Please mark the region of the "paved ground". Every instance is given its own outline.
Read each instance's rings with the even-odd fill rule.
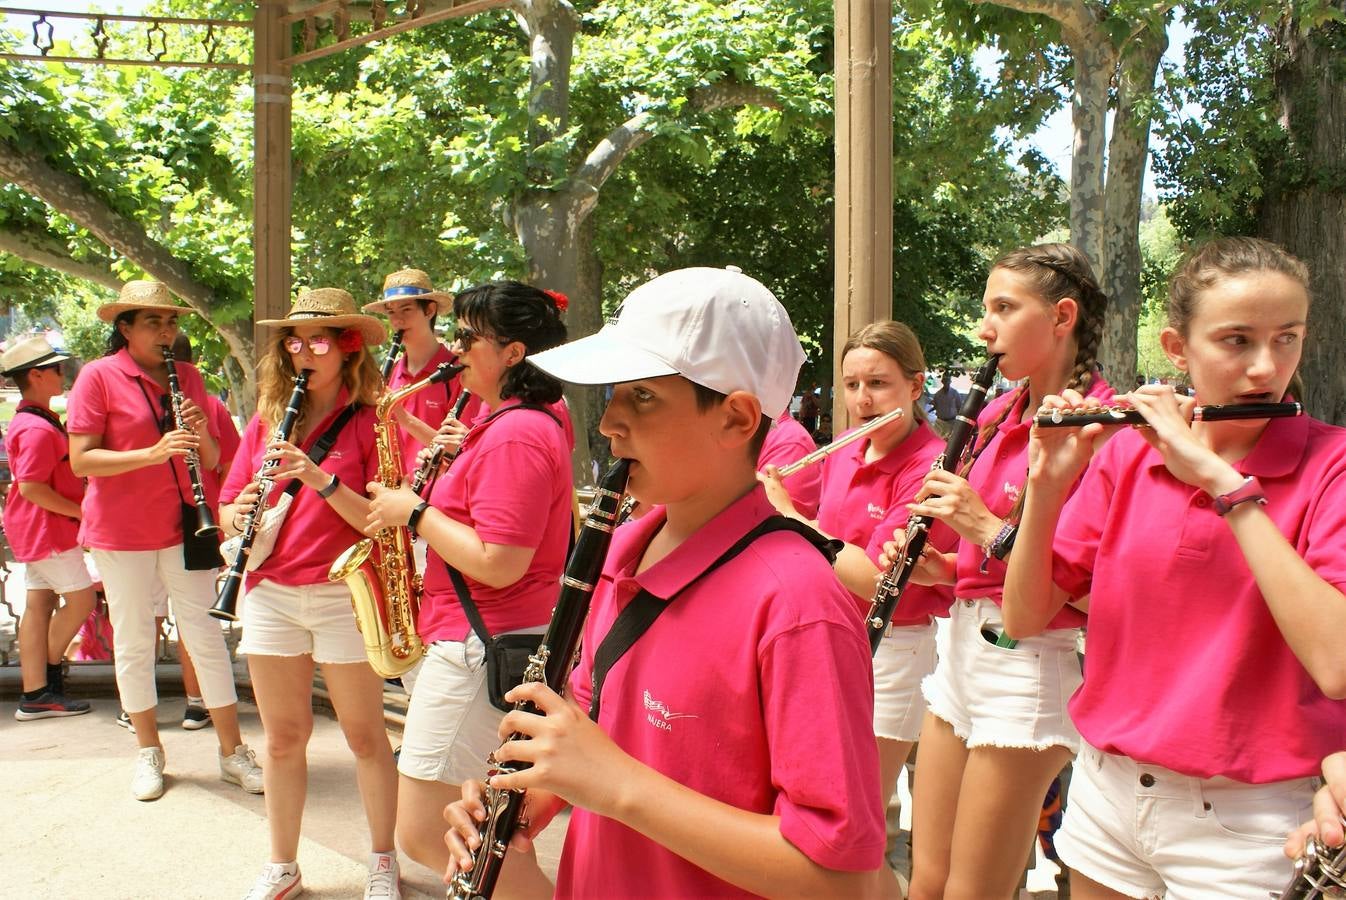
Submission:
[[[134,738],[114,723],[120,707],[113,697],[94,700],[94,712],[80,717],[19,723],[12,718],[15,691],[8,678],[0,702],[0,765],[4,780],[0,836],[0,871],[5,872],[1,896],[19,898],[105,898],[109,900],[176,900],[244,897],[268,855],[264,799],[219,781],[214,730],[188,732],[180,729],[181,697],[168,698],[160,706],[160,724],[167,760],[167,791],[160,800],[145,804],[130,797],[129,786],[135,751]],[[351,759],[334,719],[318,715],[310,751],[309,795],[299,856],[308,898],[359,898],[363,889],[368,844]],[[403,891],[408,900],[444,896],[437,875],[403,857]],[[242,705],[244,735],[259,749],[264,742],[255,707]],[[544,845],[553,859],[561,838],[558,831]]]

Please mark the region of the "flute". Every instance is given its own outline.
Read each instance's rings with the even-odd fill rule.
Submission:
[[[196,450],[192,450],[184,457],[197,514],[197,525],[195,536],[202,537],[218,533],[220,529],[216,523],[205,494],[201,473],[199,454]],[[181,430],[192,431],[184,417],[182,405],[183,397],[176,369],[176,361],[171,346],[161,346],[166,367],[172,413],[174,418],[174,428]]]
[[[432,485],[438,473],[446,452],[446,447],[442,444],[436,444],[433,448],[431,454],[414,474],[411,485],[413,492],[420,495],[427,485]],[[471,394],[464,389],[456,400],[448,418],[458,419],[471,398]]]
[[[1045,413],[1038,413],[1034,419],[1034,424],[1041,427],[1080,427],[1096,423],[1108,425],[1146,425],[1146,421],[1137,409],[1121,406],[1106,406],[1074,410],[1055,410]],[[1304,414],[1303,405],[1298,402],[1258,403],[1200,406],[1193,408],[1192,421],[1220,421],[1296,417]]]
[[[280,466],[279,459],[265,461],[256,477],[258,484],[258,497],[246,514],[239,550],[226,574],[215,604],[208,612],[212,617],[227,621],[237,621],[236,609],[249,557],[268,497],[274,485],[271,472]],[[294,386],[281,421],[268,444],[280,441],[289,441],[298,418],[311,370],[301,371],[294,379]]]
[[[818,462],[847,445],[904,416],[904,410],[899,407],[868,422],[828,444],[813,451],[794,462],[778,468],[778,474],[783,479],[810,465]]]

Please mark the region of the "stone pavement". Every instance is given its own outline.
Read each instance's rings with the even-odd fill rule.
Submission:
[[[0,695],[0,811],[0,896],[18,898],[103,898],[107,900],[174,900],[243,898],[268,857],[264,800],[219,780],[214,729],[188,732],[179,727],[184,701],[180,694],[161,700],[159,720],[166,756],[166,794],[149,804],[133,800],[129,788],[135,753],[134,737],[114,723],[120,706],[113,696],[93,700],[93,713],[78,717],[18,723],[12,718],[18,687],[7,677]],[[354,764],[335,720],[319,711],[309,751],[309,792],[299,856],[307,898],[360,898],[363,890],[369,842],[354,777]],[[437,875],[402,856],[403,892],[407,900],[445,896]],[[255,707],[245,703],[239,707],[245,737],[260,754],[265,742]],[[563,832],[558,821],[538,847],[546,869],[553,871]],[[76,696],[82,675],[77,668],[69,680]]]

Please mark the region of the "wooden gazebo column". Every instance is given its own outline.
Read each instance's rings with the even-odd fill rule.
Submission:
[[[289,65],[282,61],[289,53],[290,28],[279,21],[286,12],[284,0],[258,0],[255,18],[254,69],[254,320],[283,318],[290,305],[291,279],[291,177],[292,135],[291,131],[292,87]],[[253,328],[258,357],[262,352],[261,331]]]
[[[835,110],[836,174],[833,385],[840,385],[841,350],[849,334],[861,326],[892,316],[892,136],[892,0],[835,0]],[[841,392],[837,389],[832,411],[834,433],[840,434],[847,421]]]

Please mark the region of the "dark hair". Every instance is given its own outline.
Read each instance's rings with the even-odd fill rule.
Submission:
[[[705,413],[715,408],[726,399],[728,395],[688,379],[694,390],[698,411]],[[772,420],[763,413],[760,419],[758,428],[748,444],[749,457],[755,464],[759,457],[767,435],[772,425]]]
[[[104,355],[109,356],[115,354],[130,344],[120,330],[120,325],[125,324],[129,326],[133,325],[136,315],[141,311],[137,309],[130,309],[123,311],[116,316],[112,324],[112,329],[107,341],[107,346]]]
[[[34,368],[29,368],[15,372],[10,376],[21,393],[27,391],[29,387],[31,373]]]
[[[1170,279],[1167,309],[1167,324],[1186,337],[1201,294],[1214,287],[1222,280],[1253,272],[1272,272],[1281,274],[1301,284],[1312,304],[1312,296],[1309,270],[1305,263],[1277,244],[1254,237],[1226,237],[1208,241],[1187,254],[1179,264]],[[1302,401],[1304,392],[1302,380],[1297,370],[1288,387],[1288,394]]]
[[[455,295],[453,306],[454,315],[459,322],[470,320],[485,332],[506,342],[519,341],[525,345],[525,360],[506,371],[501,390],[501,399],[516,397],[527,403],[548,404],[558,401],[562,395],[562,382],[530,364],[526,356],[552,348],[566,342],[566,329],[554,300],[540,289],[514,281],[495,281],[469,288]]]
[[[194,363],[194,354],[192,344],[189,337],[185,332],[180,330],[173,341],[172,350],[174,357],[177,362],[181,362]]]
[[[429,324],[432,331],[435,328],[438,316],[439,305],[437,300],[431,299],[424,299],[416,298],[418,305],[422,312],[427,312],[429,303],[436,303],[436,312],[430,317]]]
[[[1027,278],[1046,303],[1053,304],[1068,297],[1076,300],[1078,311],[1074,332],[1077,344],[1075,363],[1066,387],[1086,393],[1099,370],[1097,351],[1101,341],[1108,298],[1099,285],[1091,265],[1083,252],[1069,243],[1048,243],[1014,249],[1003,254],[994,261],[991,268],[1012,271]],[[980,429],[970,453],[959,474],[965,477],[999,428],[1029,389],[1026,382],[1007,400],[999,416]],[[1021,492],[1008,517],[1011,522],[1017,523],[1021,517],[1027,490]]]

